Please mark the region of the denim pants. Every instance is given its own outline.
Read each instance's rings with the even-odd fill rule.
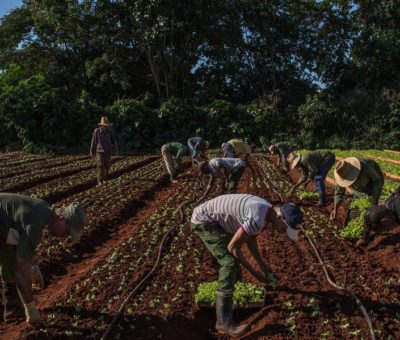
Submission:
[[[331,168],[335,163],[335,157],[333,154],[332,157],[325,163],[320,166],[314,178],[314,180],[317,192],[325,194],[325,180],[328,173]]]

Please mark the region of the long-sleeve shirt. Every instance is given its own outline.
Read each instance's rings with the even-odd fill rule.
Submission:
[[[103,153],[107,155],[110,155],[117,152],[117,143],[114,134],[110,128],[101,129],[103,128],[99,127],[94,130],[92,137],[91,145],[90,150],[90,154],[93,155],[97,153]]]
[[[232,139],[226,142],[232,146],[237,157],[241,154],[250,154],[251,152],[250,146],[246,143],[243,141],[239,139]]]
[[[300,184],[305,182],[308,180],[313,180],[320,167],[328,162],[335,155],[328,150],[315,150],[313,151],[308,151],[301,155],[300,168],[301,172],[301,176],[298,182]]]
[[[380,196],[382,192],[384,181],[384,176],[378,164],[374,161],[370,159],[358,158],[361,164],[361,169],[356,181],[349,187],[353,190],[359,192],[364,193],[373,198],[375,204],[377,204]],[[345,194],[345,188],[338,185],[335,186],[334,204],[338,204],[342,200]]]
[[[188,145],[189,147],[192,151],[192,158],[195,158],[197,155],[198,151],[205,151],[205,142],[203,138],[198,136],[197,137],[193,137],[189,139],[188,140]]]
[[[184,145],[178,142],[171,142],[166,144],[165,145],[165,146],[172,155],[175,155],[175,160],[179,167],[180,165],[181,167],[182,157],[189,154],[189,148]]]
[[[24,195],[7,193],[0,193],[0,229],[1,233],[7,234],[11,228],[16,229],[18,242],[16,249],[17,255],[32,264],[35,251],[42,238],[42,231],[51,221],[56,216],[49,204],[43,200],[29,197]]]

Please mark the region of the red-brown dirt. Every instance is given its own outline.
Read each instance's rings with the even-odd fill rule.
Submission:
[[[218,272],[218,265],[199,239],[188,227],[193,204],[184,209],[186,219],[177,226],[178,215],[175,210],[185,200],[201,197],[206,183],[196,177],[196,170],[190,173],[182,173],[177,184],[170,185],[168,181],[162,181],[141,199],[142,203],[119,224],[110,235],[88,252],[84,247],[78,249],[79,258],[65,268],[65,272],[60,276],[50,275],[58,264],[50,263],[46,268],[49,279],[48,287],[35,295],[45,321],[35,326],[26,326],[24,322],[9,324],[0,323],[0,337],[6,339],[35,339],[90,338],[99,339],[129,291],[133,289],[151,269],[157,254],[157,247],[166,231],[173,227],[173,231],[164,248],[161,262],[153,276],[129,302],[124,314],[116,324],[110,338],[155,339],[159,338],[174,339],[222,339],[229,338],[214,332],[215,310],[199,309],[194,302],[194,296],[199,282],[215,280]],[[270,266],[278,280],[277,289],[266,287],[265,305],[262,309],[234,311],[236,320],[251,324],[243,339],[369,338],[366,322],[354,301],[328,284],[321,268],[305,238],[296,243],[268,227],[257,237],[262,257]],[[333,279],[359,296],[371,317],[378,338],[400,338],[399,262],[400,238],[398,229],[384,235],[376,236],[366,249],[356,248],[354,244],[336,237],[347,212],[344,204],[339,223],[332,223],[328,216],[331,205],[321,210],[308,202],[302,202],[294,197],[292,201],[299,203],[305,214],[305,227],[312,237]],[[280,197],[267,186],[276,184],[275,188],[281,193],[298,178],[298,173],[282,174],[265,156],[257,155],[251,162],[252,168],[247,168],[237,191],[258,195],[278,204]],[[260,284],[244,269],[242,275],[242,280]],[[329,199],[332,200],[332,188],[328,188]],[[218,186],[212,196],[221,193]],[[91,232],[90,238],[102,237]]]

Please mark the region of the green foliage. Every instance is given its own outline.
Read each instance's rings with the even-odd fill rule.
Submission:
[[[234,304],[238,307],[242,307],[246,306],[249,302],[264,302],[264,298],[265,292],[263,288],[259,286],[253,284],[241,282],[236,282],[233,297]],[[195,303],[205,303],[210,304],[214,306],[216,302],[216,293],[218,285],[218,281],[209,282],[201,283],[198,288],[195,298]]]
[[[357,211],[357,217],[350,219],[346,226],[340,233],[340,237],[351,239],[355,239],[361,237],[364,229],[364,216],[366,211],[373,205],[372,198],[367,197],[365,198],[360,198],[356,199],[351,203],[350,207],[350,211],[355,210]]]
[[[319,198],[319,194],[316,192],[310,192],[302,191],[298,193],[298,197],[303,200],[318,200]]]

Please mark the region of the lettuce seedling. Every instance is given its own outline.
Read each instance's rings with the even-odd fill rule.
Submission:
[[[349,239],[353,239],[361,237],[363,233],[364,227],[364,217],[365,213],[372,205],[372,198],[367,197],[365,198],[360,198],[353,201],[350,206],[350,211],[356,211],[357,214],[351,212],[351,215],[355,215],[350,220],[347,225],[340,233],[341,237]]]

